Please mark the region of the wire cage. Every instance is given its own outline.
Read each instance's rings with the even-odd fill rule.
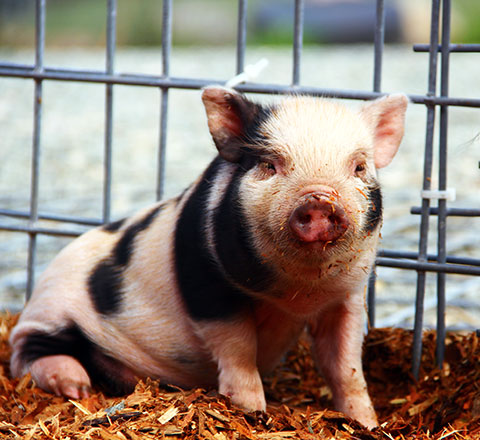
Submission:
[[[163,198],[166,176],[165,166],[168,141],[167,117],[171,109],[169,94],[174,89],[197,90],[212,84],[224,84],[227,79],[219,80],[193,76],[172,77],[170,66],[172,47],[173,0],[163,0],[161,73],[157,75],[141,73],[121,73],[115,69],[117,0],[107,0],[105,68],[97,70],[53,67],[44,61],[47,0],[36,0],[35,23],[35,59],[33,64],[0,61],[0,80],[18,78],[33,85],[33,123],[29,196],[29,208],[24,210],[0,207],[0,232],[28,235],[28,253],[26,257],[26,299],[30,296],[33,287],[38,252],[37,245],[38,237],[44,235],[71,237],[77,236],[87,228],[109,222],[112,215],[112,158],[115,151],[113,98],[118,86],[143,87],[160,91],[159,135],[157,156],[155,194],[157,199]],[[423,156],[423,183],[421,189],[421,205],[412,207],[411,214],[419,218],[417,250],[379,249],[376,265],[410,271],[416,275],[416,290],[412,371],[418,375],[420,365],[425,296],[428,272],[436,274],[437,344],[437,358],[439,367],[443,364],[444,353],[447,275],[454,274],[480,276],[480,259],[470,256],[448,255],[447,250],[447,218],[452,217],[479,217],[480,209],[467,207],[448,207],[450,193],[447,183],[449,111],[451,107],[480,108],[480,99],[456,97],[449,94],[451,54],[458,52],[480,52],[480,44],[452,44],[450,40],[451,0],[431,0],[430,44],[414,44],[413,51],[428,53],[428,84],[424,94],[410,94],[409,98],[414,105],[424,107],[426,111],[425,139],[420,142],[418,157]],[[103,187],[101,211],[95,219],[43,211],[39,199],[41,174],[42,134],[45,99],[44,84],[60,82],[104,84],[105,104],[104,124]],[[372,87],[368,90],[336,89],[304,85],[301,81],[305,10],[305,0],[292,1],[293,41],[291,81],[287,84],[273,84],[258,82],[247,82],[237,86],[239,91],[260,94],[281,94],[298,93],[342,99],[367,100],[382,96],[386,91],[382,89],[385,30],[385,0],[377,0],[374,30]],[[238,0],[236,51],[236,73],[244,72],[247,43],[247,0]],[[367,301],[370,326],[376,326],[376,272],[370,276]],[[436,233],[436,252],[429,250],[429,237]],[[432,219],[436,219],[436,230],[432,231]],[[438,141],[434,138],[438,129]]]

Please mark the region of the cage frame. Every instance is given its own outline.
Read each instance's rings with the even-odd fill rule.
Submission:
[[[164,190],[169,104],[169,89],[197,90],[212,84],[224,85],[224,81],[192,77],[175,77],[170,75],[170,63],[172,47],[172,0],[163,0],[162,33],[162,72],[158,75],[118,73],[115,68],[117,0],[107,0],[107,14],[105,60],[105,70],[86,70],[50,67],[44,63],[46,0],[35,0],[35,60],[33,64],[23,64],[0,61],[0,77],[34,80],[32,156],[29,211],[23,211],[0,208],[0,230],[28,234],[28,255],[26,279],[26,299],[30,297],[33,288],[37,250],[37,238],[39,234],[74,237],[84,231],[62,227],[45,228],[39,225],[39,220],[50,220],[62,225],[77,225],[93,227],[109,222],[111,218],[112,185],[113,111],[114,87],[118,85],[153,87],[160,90],[160,110],[156,194],[158,201],[162,198]],[[412,360],[412,372],[417,379],[420,370],[426,277],[428,272],[437,273],[437,361],[439,368],[443,365],[445,346],[446,274],[480,275],[480,259],[447,255],[446,247],[447,240],[446,223],[449,216],[480,217],[480,209],[460,208],[449,208],[445,193],[447,189],[447,155],[448,111],[451,106],[480,108],[480,99],[449,96],[449,76],[450,54],[456,52],[480,52],[480,44],[451,44],[450,37],[451,0],[431,0],[430,44],[414,44],[414,52],[428,52],[428,85],[425,95],[407,95],[413,104],[424,105],[426,109],[426,125],[421,206],[411,207],[411,214],[420,216],[418,252],[396,251],[379,249],[375,265],[416,271],[417,275]],[[105,84],[105,116],[102,213],[97,219],[40,212],[39,207],[39,191],[42,119],[42,107],[43,85],[44,81],[63,81]],[[305,0],[294,0],[292,12],[293,24],[293,70],[290,84],[246,83],[235,86],[241,92],[268,94],[283,94],[295,93],[343,99],[370,100],[385,94],[381,87],[385,29],[385,0],[376,0],[376,16],[373,47],[374,66],[372,90],[355,90],[312,87],[301,84],[301,62],[302,56]],[[244,71],[247,43],[247,0],[238,0],[236,51],[236,73]],[[439,113],[438,178],[438,189],[432,189],[431,184],[433,169],[434,141],[437,113]],[[369,278],[367,301],[370,326],[375,326],[375,270]],[[432,254],[427,252],[431,216],[437,216],[437,252]],[[7,219],[28,220],[28,224],[12,224]],[[433,206],[432,190],[438,199],[437,206]],[[440,70],[437,74],[440,57]]]

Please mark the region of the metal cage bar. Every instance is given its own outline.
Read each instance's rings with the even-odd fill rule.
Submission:
[[[445,326],[446,290],[446,272],[439,272],[437,275],[437,335],[436,348],[437,364],[440,368],[443,366],[446,330]],[[448,96],[449,90],[449,55],[450,33],[451,4],[450,0],[443,0],[442,17],[442,39],[441,62],[441,88],[440,92],[441,96]],[[440,110],[440,128],[439,151],[439,191],[445,191],[447,188],[447,166],[448,106],[442,106]],[[438,232],[437,245],[438,263],[445,264],[447,255],[446,247],[447,199],[440,199],[438,202],[438,219],[437,228]]]
[[[384,48],[385,30],[385,15],[384,0],[377,0],[376,5],[376,23],[374,37],[374,64],[373,87],[373,92],[381,92],[382,65]]]
[[[104,223],[110,222],[111,206],[112,166],[112,140],[113,118],[113,84],[106,84],[105,109],[105,132],[104,155],[104,177],[103,200],[103,212],[102,219]],[[117,4],[116,0],[108,0],[107,5],[107,35],[106,42],[106,74],[110,75],[114,74],[114,61],[116,41],[116,10]]]
[[[29,218],[29,239],[28,252],[27,275],[26,298],[29,299],[32,293],[34,284],[36,255],[37,233],[34,228],[38,220],[39,191],[40,171],[41,141],[42,110],[43,84],[42,79],[35,79],[34,106],[34,117],[33,140],[31,177],[30,209]],[[36,32],[35,71],[42,73],[44,66],[45,26],[46,0],[36,0]]]
[[[34,66],[15,63],[0,63],[0,77],[7,77],[82,82],[126,85],[183,89],[200,89],[209,85],[222,85],[226,83],[217,79],[155,76],[141,74],[118,74],[108,75],[101,71],[93,71],[52,68],[45,67],[43,72],[37,72]],[[261,83],[248,83],[235,87],[240,91],[252,93],[269,94],[286,94],[297,93],[334,98],[365,100],[373,99],[382,96],[383,93],[368,91],[314,87],[310,86],[296,86]],[[408,94],[411,103],[430,105],[443,105],[480,108],[480,98],[443,97],[426,94],[427,95]]]
[[[160,124],[159,141],[156,197],[158,201],[163,197],[165,177],[165,162],[167,143],[167,126],[169,94],[169,87],[161,87],[160,112]],[[162,36],[162,78],[168,79],[170,74],[170,61],[172,41],[172,0],[163,0]]]
[[[37,249],[37,235],[72,237],[82,234],[87,228],[110,221],[112,168],[114,85],[155,87],[160,91],[160,107],[156,197],[162,199],[165,177],[165,156],[167,145],[169,94],[170,89],[194,90],[213,84],[223,85],[224,81],[195,77],[174,77],[170,75],[170,65],[172,45],[172,0],[163,0],[162,19],[162,75],[126,74],[115,71],[117,0],[107,0],[105,70],[57,68],[44,66],[46,0],[36,0],[35,60],[33,64],[0,62],[0,77],[31,79],[34,83],[34,105],[30,194],[29,210],[0,209],[0,216],[23,221],[21,225],[0,223],[0,230],[28,234],[27,289],[27,300],[32,292]],[[43,212],[39,208],[43,81],[67,81],[103,84],[105,88],[105,113],[103,195],[102,212],[97,219]],[[480,209],[468,208],[448,208],[446,199],[440,199],[436,207],[424,193],[421,206],[411,208],[411,214],[420,215],[418,251],[379,250],[375,265],[417,271],[412,371],[415,377],[419,375],[426,281],[427,273],[435,273],[437,278],[437,362],[440,367],[444,356],[446,274],[480,275],[480,259],[448,255],[446,223],[449,216],[480,217]],[[447,189],[447,154],[448,110],[450,106],[480,108],[480,98],[449,97],[449,76],[450,52],[480,52],[480,44],[454,44],[450,42],[450,18],[451,0],[431,0],[430,44],[417,44],[412,47],[415,52],[428,52],[428,85],[426,94],[408,96],[412,103],[426,106],[426,128],[422,188],[430,191],[434,157],[434,135],[437,107],[440,111],[438,156],[439,170],[439,191]],[[293,44],[291,84],[246,83],[236,86],[242,92],[273,94],[298,93],[329,97],[363,100],[372,99],[382,95],[382,71],[386,20],[384,0],[376,0],[376,19],[374,37],[374,65],[372,90],[333,89],[301,85],[301,62],[303,47],[305,0],[295,0],[293,12]],[[236,53],[236,73],[244,71],[247,39],[248,0],[238,0]],[[375,270],[369,278],[368,291],[369,324],[375,326]],[[437,216],[437,253],[428,253],[429,222],[432,216]],[[437,66],[439,54],[441,58],[440,73],[440,90],[437,94]],[[57,223],[51,227],[40,226],[40,219]]]
[[[384,0],[377,0],[376,5],[376,22],[374,38],[374,62],[373,85],[373,91],[379,93],[381,92],[382,67],[384,46],[385,28],[385,15]],[[375,267],[373,267],[368,281],[367,292],[367,300],[368,322],[371,327],[375,327],[375,319],[376,277]]]
[[[480,217],[480,209],[464,208],[447,208],[445,212],[446,217],[447,216],[472,217]],[[439,210],[435,207],[431,207],[429,210],[429,215],[434,216],[438,215]],[[410,212],[413,214],[421,214],[421,207],[412,207]]]
[[[405,259],[418,260],[418,253],[416,252],[384,250],[380,250],[379,249],[378,256],[381,257],[388,257],[398,259]],[[459,265],[476,266],[480,266],[480,259],[465,257],[450,256],[446,255],[446,263],[454,263]],[[427,254],[427,261],[437,261],[439,255],[433,254]]]
[[[303,45],[303,29],[304,7],[304,0],[295,0],[294,19],[294,31],[293,54],[293,65],[292,82],[292,86],[297,87],[300,83],[301,60]]]
[[[480,52],[480,44],[455,44],[449,43],[449,53],[458,52],[469,53]],[[430,52],[430,46],[423,44],[414,44],[412,49],[416,52]],[[442,45],[438,45],[438,51],[441,52],[442,50]]]
[[[239,74],[244,71],[245,63],[246,40],[247,32],[247,0],[239,0],[238,5],[238,13],[237,36],[236,66],[236,73]]]
[[[424,303],[426,278],[426,274],[425,270],[418,270],[417,275],[416,302],[415,306],[414,333],[412,352],[412,370],[414,377],[418,379],[420,366],[422,343],[422,336],[424,312]],[[437,52],[436,47],[438,43],[439,29],[439,0],[432,0],[429,63],[428,96],[435,96],[436,92],[437,68]],[[424,160],[423,183],[423,190],[430,190],[431,186],[431,179],[433,163],[433,142],[435,122],[435,106],[427,104],[427,121]],[[430,200],[424,197],[422,201],[419,243],[419,248],[417,262],[417,266],[420,267],[427,265],[427,253],[429,226],[429,218]]]

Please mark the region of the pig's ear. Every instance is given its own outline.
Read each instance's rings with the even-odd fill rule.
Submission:
[[[374,137],[374,159],[376,168],[381,168],[387,166],[392,160],[398,149],[404,133],[404,127],[405,113],[408,102],[408,98],[403,94],[394,94],[376,100],[367,104],[362,108],[361,113],[373,129]]]
[[[203,90],[202,99],[206,110],[209,129],[216,146],[221,157],[230,162],[238,162],[241,158],[243,154],[241,140],[250,124],[254,121],[261,108],[260,106],[250,101],[243,96],[232,89],[220,87],[208,87]]]

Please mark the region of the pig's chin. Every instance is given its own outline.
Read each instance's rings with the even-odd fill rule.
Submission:
[[[346,253],[352,248],[352,240],[348,233],[337,240],[331,241],[317,240],[308,242],[299,240],[292,236],[285,240],[285,249],[282,253],[286,261],[294,265],[302,266],[302,270],[307,270],[311,269],[317,271],[319,266],[328,265],[333,259],[333,261],[340,257],[344,258]]]
[[[346,246],[348,249],[347,240],[343,239],[344,240],[328,241],[317,240],[310,242],[304,242],[296,240],[295,246],[297,259],[298,258],[308,263],[315,264],[319,262],[323,262],[330,259],[337,254],[344,254]]]

